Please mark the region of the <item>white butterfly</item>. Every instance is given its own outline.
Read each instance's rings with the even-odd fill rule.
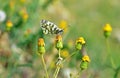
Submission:
[[[46,20],[41,20],[40,24],[41,22],[41,27],[43,31],[44,34],[61,34],[63,31],[63,29],[58,28],[58,26],[51,22]]]

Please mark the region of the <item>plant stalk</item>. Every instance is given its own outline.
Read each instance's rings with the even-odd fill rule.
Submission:
[[[50,78],[49,77],[46,66],[43,55],[42,53],[41,58],[43,65],[46,75],[46,78]]]
[[[111,64],[114,69],[116,69],[116,66],[112,57],[110,53],[110,48],[109,41],[110,40],[106,39],[106,44],[108,55],[109,55]]]

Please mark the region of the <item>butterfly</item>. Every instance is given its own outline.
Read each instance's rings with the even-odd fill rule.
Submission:
[[[41,27],[42,29],[44,34],[59,34],[63,33],[63,29],[59,28],[58,26],[51,22],[43,19],[42,21],[41,19],[40,25],[41,23]]]

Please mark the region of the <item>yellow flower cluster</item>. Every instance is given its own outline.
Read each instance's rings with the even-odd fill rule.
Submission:
[[[85,44],[85,41],[83,37],[79,37],[76,41],[76,45],[78,43]]]
[[[44,39],[43,38],[39,38],[38,41],[38,46],[45,46]]]
[[[90,62],[90,59],[88,55],[84,55],[86,56],[83,56],[82,60],[85,61]]]
[[[9,20],[6,22],[6,26],[9,28],[13,27],[13,23]]]
[[[110,24],[106,24],[103,29],[104,31],[111,32],[112,30],[112,28]]]

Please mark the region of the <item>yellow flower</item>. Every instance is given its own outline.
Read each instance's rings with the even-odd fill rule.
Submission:
[[[85,44],[85,41],[83,37],[79,37],[76,41],[75,47],[77,50],[81,50],[83,44]]]
[[[9,20],[6,22],[6,26],[9,28],[13,27],[13,23]]]
[[[66,21],[65,20],[61,20],[63,21],[60,21],[59,27],[65,30],[64,31],[65,33],[68,29],[67,30],[68,26],[67,28],[68,25]]]
[[[110,24],[106,24],[103,29],[104,31],[111,32],[112,30],[112,28]]]
[[[69,55],[69,54],[68,50],[62,50],[61,52],[61,56],[64,58],[68,57]]]
[[[90,59],[88,55],[86,55],[82,57],[82,60],[85,61],[90,62]]]
[[[76,41],[76,45],[78,43],[85,44],[85,41],[83,37],[79,37]]]
[[[106,24],[103,29],[104,33],[104,35],[107,39],[111,34],[112,28],[110,24]]]
[[[43,38],[39,38],[38,41],[38,46],[45,46],[44,39]]]

